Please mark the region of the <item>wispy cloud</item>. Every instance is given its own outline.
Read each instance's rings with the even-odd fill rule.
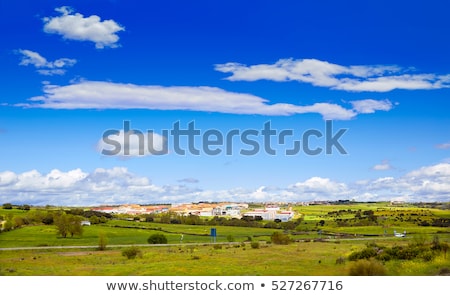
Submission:
[[[113,48],[118,46],[119,37],[117,33],[126,29],[113,20],[102,20],[98,15],[93,15],[86,17],[79,13],[74,13],[71,7],[65,6],[54,9],[61,14],[60,16],[43,18],[44,26],[44,32],[49,33],[62,35],[66,39],[82,41],[90,41],[95,43],[95,47],[100,49],[106,47],[111,47]]]
[[[450,142],[446,142],[448,143],[443,143],[436,145],[436,148],[438,149],[447,150],[445,149],[450,149]]]
[[[0,203],[12,202],[19,204],[89,205],[106,204],[168,202],[194,202],[203,200],[218,201],[239,201],[243,202],[280,201],[292,202],[318,200],[354,199],[358,201],[377,201],[400,200],[413,202],[424,201],[448,201],[450,197],[450,163],[439,163],[414,170],[400,177],[385,177],[372,180],[364,180],[346,183],[317,176],[290,185],[282,188],[263,185],[255,189],[243,188],[232,188],[221,190],[204,190],[190,186],[176,184],[159,186],[154,184],[147,178],[132,173],[123,167],[115,167],[110,169],[98,168],[91,172],[85,172],[80,169],[76,169],[66,172],[55,169],[47,173],[42,173],[35,170],[19,173],[8,171],[0,172]],[[184,183],[196,183],[196,179],[188,178],[177,181]]]
[[[313,113],[320,114],[324,119],[347,120],[352,119],[360,113],[369,113],[378,110],[388,111],[392,106],[388,100],[380,102],[373,100],[352,101],[353,108],[346,108],[338,104],[324,103],[318,103],[303,106],[285,103],[270,104],[268,100],[251,94],[231,92],[216,87],[200,86],[173,86],[141,85],[96,81],[83,81],[64,86],[50,85],[44,85],[44,95],[31,98],[29,103],[17,105],[26,107],[60,109],[141,109],[164,110],[185,110],[235,114],[270,115],[285,116],[299,114]]]
[[[373,170],[377,171],[381,171],[392,170],[393,168],[391,164],[390,164],[388,160],[383,160],[382,163],[374,165],[372,168]]]
[[[190,177],[186,177],[188,178],[184,178],[177,181],[179,182],[184,183],[199,183],[199,180],[195,178]]]
[[[49,61],[38,53],[30,50],[19,49],[16,52],[21,55],[21,60],[19,65],[23,66],[27,66],[29,65],[34,66],[37,70],[37,72],[43,75],[61,75],[65,74],[67,68],[73,66],[77,62],[75,59],[63,58],[58,59],[54,61]]]
[[[396,89],[414,90],[448,88],[450,87],[450,74],[444,75],[417,73],[409,68],[405,69],[397,66],[381,65],[357,65],[345,66],[331,63],[315,59],[302,59],[298,60],[290,59],[281,59],[273,64],[260,64],[248,66],[243,64],[232,62],[216,65],[215,69],[220,72],[232,74],[225,79],[232,81],[246,81],[269,80],[280,82],[287,81],[296,81],[310,84],[321,87],[327,87],[332,89],[359,92],[365,91],[378,92],[387,92]]]

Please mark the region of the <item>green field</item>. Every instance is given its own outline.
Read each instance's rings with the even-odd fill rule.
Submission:
[[[301,223],[291,230],[262,227],[252,227],[170,224],[111,219],[103,223],[83,227],[83,234],[62,239],[54,225],[45,225],[41,223],[31,223],[0,234],[0,271],[0,275],[186,275],[341,275],[347,275],[354,262],[349,260],[350,254],[366,249],[370,244],[388,248],[404,247],[419,243],[429,245],[434,239],[443,244],[450,244],[450,228],[430,224],[450,218],[449,206],[431,208],[406,205],[393,207],[385,203],[344,205],[314,205],[294,208],[302,218]],[[392,260],[382,261],[387,275],[435,275],[450,272],[450,252],[435,252],[431,259]],[[0,209],[0,216],[10,218],[38,216],[38,210],[33,209],[29,211]],[[163,234],[168,238],[168,245],[156,246],[147,243],[148,236],[156,233]],[[293,241],[287,245],[281,245],[270,242],[273,232],[284,232]],[[143,256],[128,260],[121,252],[128,246],[138,246]],[[107,237],[106,250],[98,251],[99,236]],[[216,228],[218,235],[214,245],[209,234],[211,227]],[[393,230],[408,232],[405,238],[393,237]],[[72,247],[58,249],[50,248],[58,246]],[[10,250],[6,248],[35,248]],[[252,243],[258,242],[258,247],[252,247]]]

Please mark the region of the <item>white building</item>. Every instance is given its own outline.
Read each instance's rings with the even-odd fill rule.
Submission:
[[[276,213],[275,218],[281,220],[282,222],[286,222],[291,220],[294,216],[294,212],[290,211],[283,211]]]
[[[275,218],[276,211],[263,209],[255,209],[255,210],[248,212],[244,213],[243,216],[246,217],[254,217],[252,218],[261,217],[262,219],[263,220],[274,220]]]
[[[294,216],[294,212],[292,211],[279,211],[279,208],[271,207],[263,209],[256,209],[252,211],[244,213],[243,216],[256,218],[261,216],[262,220],[266,220],[273,221],[279,219],[280,221],[285,222],[290,221]]]
[[[248,207],[248,205],[236,204],[223,204],[225,205],[220,205],[214,208],[212,212],[214,216],[223,216],[240,217],[242,208]]]

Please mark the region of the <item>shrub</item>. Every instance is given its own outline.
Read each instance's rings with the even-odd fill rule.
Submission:
[[[168,241],[165,235],[163,234],[154,234],[150,236],[147,241],[148,241],[149,244],[167,244]]]
[[[348,259],[351,261],[354,261],[362,259],[367,259],[378,256],[377,255],[377,250],[373,247],[369,246],[364,249],[358,252],[354,252],[350,254]]]
[[[230,242],[234,242],[235,240],[233,236],[234,235],[229,234],[231,235],[227,235],[227,241]]]
[[[48,214],[47,216],[42,219],[42,223],[44,223],[46,225],[50,225],[54,223],[54,219],[52,215]]]
[[[274,232],[271,236],[271,241],[275,244],[286,245],[290,243],[291,241],[289,236],[288,235],[281,232]]]
[[[137,257],[142,258],[142,251],[138,248],[134,246],[127,248],[122,251],[122,255],[128,258],[129,259],[134,259]]]
[[[441,268],[438,274],[441,275],[449,275],[450,273],[450,268],[444,267],[445,268]]]
[[[345,263],[345,258],[341,256],[342,257],[338,257],[336,260],[336,264],[338,264],[336,265],[343,264]]]
[[[252,243],[251,241],[251,248],[255,249],[259,249],[260,245],[261,244],[257,241],[253,241]]]
[[[104,233],[100,233],[99,235],[98,246],[98,250],[102,251],[105,250],[106,250],[106,245],[107,247],[108,240],[105,234]]]
[[[433,251],[429,250],[427,251],[423,251],[425,252],[420,253],[419,257],[423,259],[426,262],[432,261],[434,259],[435,255],[435,253]]]
[[[391,255],[387,252],[384,251],[380,253],[377,257],[377,259],[384,262],[392,260],[392,259]]]
[[[366,260],[368,259],[362,259],[364,260],[359,260],[355,262],[350,266],[349,271],[349,275],[352,276],[381,276],[386,275],[386,270],[383,264],[376,260],[372,259]]]

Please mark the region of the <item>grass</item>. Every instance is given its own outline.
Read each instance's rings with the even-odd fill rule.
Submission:
[[[179,243],[183,232],[183,243],[204,243],[211,242],[209,235],[210,227],[206,226],[188,225],[178,225],[123,221],[115,221],[114,220],[105,224],[101,224],[84,227],[83,235],[64,239],[58,236],[55,226],[36,225],[24,227],[8,232],[2,233],[0,237],[0,248],[23,247],[56,246],[97,246],[100,231],[108,238],[108,245],[135,244],[147,244],[147,240],[150,235],[156,233],[163,233],[168,239],[168,244]],[[242,227],[216,226],[218,236],[215,242],[227,242],[227,236],[232,235],[237,242],[246,240],[250,237],[256,236],[260,239],[270,240],[269,239],[274,230],[270,229],[248,228]]]
[[[0,252],[0,274],[7,275],[125,275],[170,276],[184,275],[195,276],[238,276],[242,275],[279,276],[337,276],[348,275],[351,262],[347,261],[343,264],[336,264],[336,260],[341,256],[346,257],[353,250],[363,249],[365,245],[365,241],[344,241],[339,243],[329,242],[319,242],[297,243],[285,245],[262,244],[259,249],[252,249],[249,244],[224,245],[220,248],[215,248],[210,245],[192,245],[153,247],[140,247],[142,258],[128,259],[122,255],[122,249],[109,249],[105,251],[87,250],[38,250],[4,251]],[[387,275],[437,275],[441,269],[450,266],[450,258],[439,257],[428,263],[419,260],[413,261],[398,261],[385,263]],[[381,243],[392,243],[387,240]]]
[[[418,238],[430,241],[437,234],[441,242],[450,242],[450,230],[444,227],[418,226],[411,218],[419,217],[424,220],[450,217],[450,210],[433,209],[410,206],[393,207],[384,202],[376,204],[330,205],[319,205],[295,208],[301,213],[304,220],[296,233],[289,235],[298,242],[283,246],[267,243],[275,229],[219,226],[170,224],[153,223],[119,220],[110,220],[104,224],[98,224],[85,227],[83,235],[64,239],[58,236],[55,226],[37,225],[29,225],[0,234],[0,248],[52,246],[92,246],[88,249],[52,249],[0,251],[0,275],[157,275],[161,276],[188,275],[266,275],[339,276],[349,274],[350,263],[346,258],[354,251],[361,250],[370,242],[375,242],[379,245],[389,246],[408,244]],[[387,275],[437,275],[444,269],[450,270],[450,252],[445,259],[442,254],[428,263],[421,260],[398,261],[389,261],[384,264]],[[340,210],[362,211],[373,210],[377,216],[387,217],[378,225],[356,225],[338,226],[335,216],[327,213]],[[168,244],[179,244],[183,233],[183,244],[179,246],[152,246],[147,244],[148,237],[155,233],[161,233],[168,237]],[[122,255],[123,248],[112,248],[113,245],[141,245],[142,258],[128,259]],[[34,211],[10,210],[0,209],[0,216],[25,216]],[[219,247],[208,245],[211,241],[209,234],[212,227],[217,229]],[[108,242],[105,251],[97,251],[100,233],[104,235]],[[400,232],[407,231],[407,238],[396,238],[392,236],[394,230]],[[347,239],[335,237],[334,233],[345,233],[355,235]],[[355,213],[345,212],[338,218],[353,219]],[[260,248],[252,248],[249,239],[260,242]],[[233,237],[235,244],[228,244],[228,237]],[[327,242],[318,242],[318,238],[331,239]],[[325,220],[323,226],[318,225],[321,220]]]

